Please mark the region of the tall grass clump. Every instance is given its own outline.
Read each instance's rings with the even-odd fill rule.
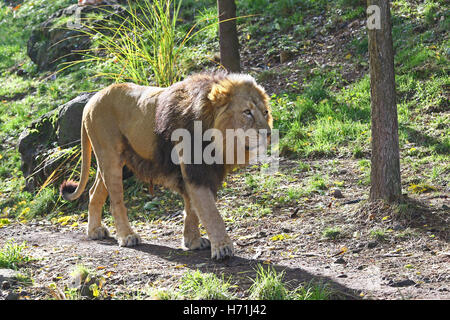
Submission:
[[[17,269],[24,264],[32,260],[32,258],[24,253],[23,252],[26,246],[25,243],[19,244],[15,243],[13,240],[9,240],[9,241],[5,243],[2,249],[0,249],[0,268],[4,268]]]
[[[89,23],[90,18],[84,18],[80,31],[90,38],[94,48],[86,50],[81,50],[76,54],[83,54],[84,58],[80,60],[64,63],[60,71],[78,64],[96,64],[100,71],[95,76],[105,77],[113,80],[118,83],[130,81],[142,85],[148,85],[152,84],[164,87],[168,86],[180,80],[184,70],[182,64],[182,53],[186,43],[200,32],[216,24],[209,24],[196,29],[198,22],[184,35],[177,28],[182,0],[144,0],[137,2],[128,1],[128,8],[121,14],[114,13],[105,6],[101,8],[110,19],[96,17],[96,22]]]
[[[230,291],[232,286],[230,282],[222,277],[222,279],[218,278],[215,274],[209,273],[203,273],[198,270],[192,273],[192,271],[185,273],[181,279],[180,290],[182,295],[188,298],[196,300],[224,300],[235,299],[234,295]]]
[[[275,268],[268,266],[266,270],[262,265],[258,264],[256,268],[256,277],[253,281],[252,285],[249,289],[249,299],[258,300],[326,300],[330,298],[332,294],[332,292],[326,283],[317,283],[312,281],[300,285],[292,290],[288,289],[288,283],[284,283],[285,271],[278,273]]]
[[[267,270],[262,266],[258,264],[256,271],[256,277],[253,281],[252,285],[249,289],[249,298],[255,300],[286,300],[288,297],[288,292],[283,281],[284,276],[284,272],[279,273],[278,274],[274,268],[268,267]]]

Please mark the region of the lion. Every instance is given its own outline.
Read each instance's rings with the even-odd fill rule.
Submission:
[[[109,232],[101,223],[102,208],[109,194],[112,215],[114,219],[119,246],[134,246],[141,243],[141,238],[131,229],[123,197],[123,167],[127,166],[141,180],[150,184],[160,185],[180,194],[184,202],[184,228],[182,245],[189,250],[211,248],[211,259],[220,259],[233,256],[233,243],[226,231],[224,222],[216,206],[217,192],[227,174],[240,164],[227,162],[210,164],[186,162],[181,153],[179,164],[173,162],[172,151],[176,144],[171,138],[174,131],[181,128],[192,133],[195,121],[201,121],[203,132],[213,128],[223,132],[230,129],[248,129],[263,130],[267,133],[265,143],[270,143],[272,120],[268,94],[250,75],[221,72],[195,74],[166,88],[136,85],[131,83],[113,84],[96,93],[85,106],[82,117],[81,136],[82,163],[79,183],[65,180],[60,187],[60,193],[66,201],[76,200],[83,193],[88,181],[92,150],[97,160],[97,169],[95,181],[89,192],[87,235],[90,240],[109,238]],[[236,147],[224,138],[222,142],[217,141],[218,151]],[[245,145],[245,166],[252,158],[248,145]],[[199,222],[205,227],[208,239],[200,236]]]

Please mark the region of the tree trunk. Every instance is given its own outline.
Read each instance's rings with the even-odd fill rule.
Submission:
[[[218,13],[219,17],[219,31],[220,53],[221,64],[230,72],[240,72],[239,42],[237,33],[235,16],[236,18],[236,6],[234,0],[217,0]],[[233,19],[225,22],[221,22],[229,19]]]
[[[370,200],[384,199],[390,202],[400,201],[401,195],[400,160],[399,153],[398,128],[398,122],[396,100],[393,44],[390,11],[390,2],[387,0],[367,0],[368,6],[373,5],[378,6],[379,18],[379,28],[368,28],[370,67],[371,91],[371,127],[372,135],[371,146],[372,150],[371,165],[371,179]]]

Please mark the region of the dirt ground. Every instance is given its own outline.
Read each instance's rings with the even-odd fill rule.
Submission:
[[[324,192],[313,193],[299,201],[274,205],[272,213],[258,217],[243,217],[231,219],[229,211],[240,204],[255,202],[260,195],[256,192],[246,192],[245,173],[257,169],[249,169],[228,178],[226,191],[219,194],[218,207],[225,219],[228,231],[235,243],[235,258],[217,262],[210,259],[210,250],[186,251],[181,248],[182,222],[180,211],[171,212],[161,219],[148,222],[133,221],[134,229],[142,236],[143,244],[133,248],[120,248],[114,238],[114,227],[109,227],[113,238],[101,241],[91,241],[85,236],[83,218],[77,226],[64,225],[45,220],[36,220],[26,224],[14,223],[0,229],[0,247],[11,238],[18,243],[26,242],[26,252],[36,259],[26,264],[25,269],[34,282],[32,286],[13,285],[9,290],[15,290],[21,299],[47,299],[55,297],[54,289],[64,290],[69,280],[69,274],[75,265],[81,264],[94,270],[105,279],[102,289],[102,298],[127,299],[149,298],[143,293],[147,287],[176,287],[180,277],[189,269],[232,276],[238,298],[246,298],[257,264],[270,265],[286,273],[285,281],[292,285],[313,280],[325,283],[333,290],[332,299],[450,299],[450,264],[448,195],[437,192],[415,195],[401,216],[395,209],[384,204],[370,204],[366,201],[368,186],[359,185],[355,160],[342,159],[329,174],[331,180],[335,176],[346,182],[341,191],[343,198],[337,196],[331,188]],[[287,181],[281,189],[305,180],[311,172],[292,172],[295,162],[283,159],[280,170],[298,178]],[[318,160],[309,162],[312,168],[328,168],[330,160]],[[339,236],[331,238],[323,235],[327,227],[339,228]],[[386,230],[381,234],[375,234],[373,230]]]

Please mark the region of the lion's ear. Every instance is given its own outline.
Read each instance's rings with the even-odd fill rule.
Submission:
[[[208,95],[208,98],[214,106],[222,106],[228,103],[231,98],[232,84],[231,82],[225,81],[221,81],[223,82],[213,84],[211,90]]]

